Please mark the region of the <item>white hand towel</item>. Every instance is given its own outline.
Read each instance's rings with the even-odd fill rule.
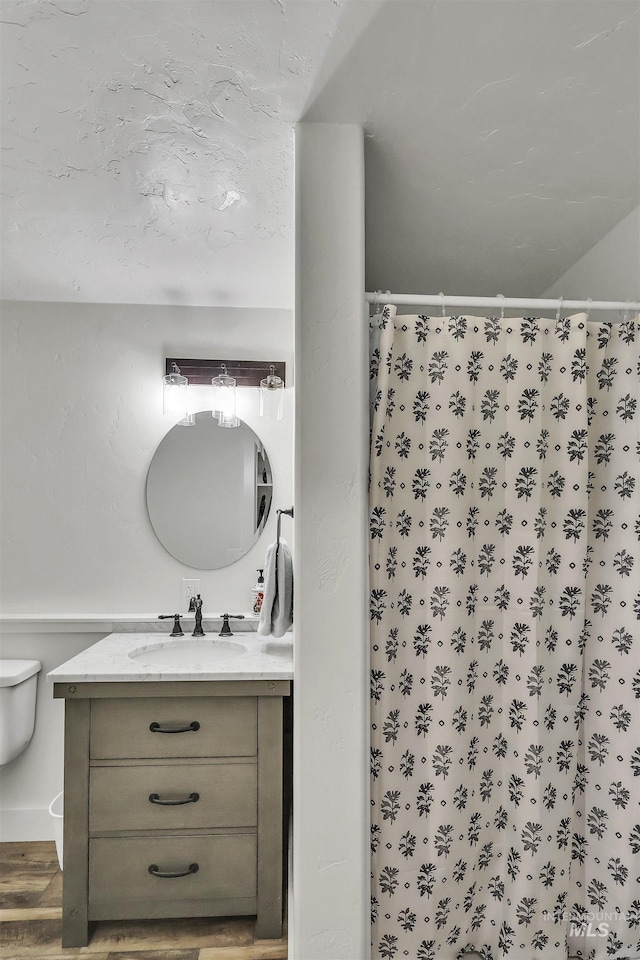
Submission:
[[[260,611],[259,623],[257,630],[260,635],[268,636],[271,632],[271,624],[276,585],[275,566],[275,554],[276,546],[275,542],[267,547],[265,558],[263,574],[264,583],[263,590],[263,599]]]
[[[266,552],[264,578],[264,595],[257,632],[263,636],[281,637],[293,624],[293,568],[291,552],[286,541],[281,538],[278,550],[275,542],[268,547]]]

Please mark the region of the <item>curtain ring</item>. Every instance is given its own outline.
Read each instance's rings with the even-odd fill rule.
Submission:
[[[497,297],[498,298],[502,300],[502,302],[500,314],[500,319],[504,321],[504,316],[505,304],[504,306],[505,296],[502,294],[498,294]]]
[[[627,322],[631,319],[631,312],[628,305],[631,301],[627,298],[625,301],[625,309],[621,313],[621,319],[622,323]]]
[[[592,298],[588,298],[587,300],[587,304],[586,317],[588,323],[589,319],[592,307]]]
[[[563,300],[564,298],[561,296],[559,299],[559,303],[558,308],[556,314],[556,322],[560,323]]]
[[[445,296],[443,292],[439,292],[441,293],[439,295],[442,301],[441,309],[441,313],[443,320],[446,316],[445,309]]]

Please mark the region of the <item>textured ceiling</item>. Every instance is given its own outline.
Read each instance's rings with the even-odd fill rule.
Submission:
[[[503,0],[428,3],[390,2],[383,7],[307,112],[307,119],[361,120],[368,134],[366,155],[367,287],[395,292],[476,295],[538,296],[640,202],[640,5],[637,1]],[[638,295],[639,290],[621,291],[621,299]]]
[[[1,4],[3,113],[2,118],[3,269],[4,297],[24,299],[291,306],[293,280],[293,123],[299,118],[341,11],[333,2],[214,0],[6,0]]]
[[[640,201],[640,2],[634,0],[259,0],[2,0],[2,294],[15,299],[288,307],[293,305],[293,124],[300,119],[363,123],[367,134],[367,287],[407,292],[538,295]]]

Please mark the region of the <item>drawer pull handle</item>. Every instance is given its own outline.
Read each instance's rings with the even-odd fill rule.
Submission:
[[[161,799],[157,793],[150,794],[148,799],[151,803],[161,805],[182,805],[190,803],[196,803],[199,799],[199,793],[193,791],[188,798],[177,800],[171,800]]]
[[[198,863],[191,863],[186,870],[171,872],[161,872],[157,864],[151,864],[148,868],[148,872],[152,875],[159,878],[167,878],[171,879],[184,877],[198,872],[199,868]]]
[[[152,722],[149,727],[150,731],[154,733],[174,734],[188,732],[195,732],[200,729],[200,725],[198,721],[193,721],[188,726],[176,728],[176,727],[163,728],[158,722]]]

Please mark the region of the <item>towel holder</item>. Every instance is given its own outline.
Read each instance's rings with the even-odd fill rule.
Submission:
[[[285,509],[277,509],[277,521],[276,540],[276,544],[279,545],[280,538],[281,524],[281,518],[282,514],[288,515],[293,518],[294,514],[294,510],[293,505],[291,508]]]
[[[276,568],[277,571],[277,562],[281,533],[281,517],[283,513],[293,518],[294,514],[294,508],[293,507],[286,509],[277,509],[277,514],[276,546],[275,554]]]

